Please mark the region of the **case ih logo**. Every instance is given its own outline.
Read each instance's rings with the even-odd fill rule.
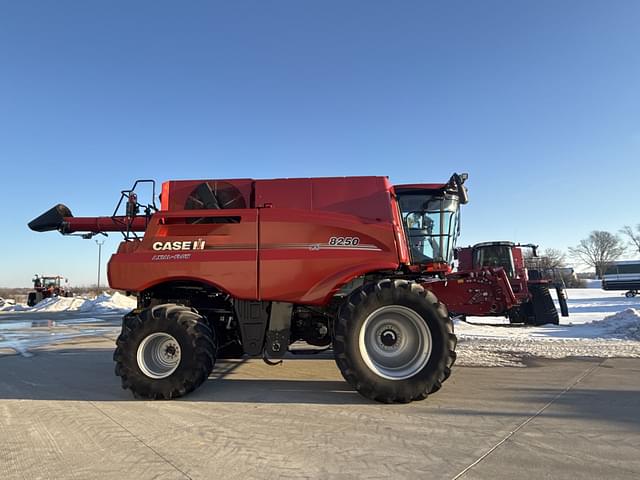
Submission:
[[[205,247],[205,241],[201,239],[191,241],[184,241],[162,242],[154,242],[152,246],[153,250],[160,251],[164,251],[168,250],[172,251],[177,250],[203,250]]]

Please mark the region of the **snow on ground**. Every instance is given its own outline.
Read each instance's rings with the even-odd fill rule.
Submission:
[[[7,306],[0,308],[0,312],[63,312],[98,313],[122,312],[126,313],[136,307],[136,298],[126,296],[117,292],[112,295],[104,293],[94,299],[90,299],[79,297],[53,297],[45,299],[32,307],[21,305]]]
[[[59,297],[46,299],[31,308],[24,305],[0,308],[0,356],[4,353],[16,353],[30,357],[32,349],[84,339],[108,339],[113,342],[118,333],[121,320],[120,316],[135,308],[137,303],[135,297],[128,297],[118,293],[111,295],[104,293],[93,299],[78,297]],[[3,319],[2,313],[7,313]]]
[[[455,330],[459,340],[457,364],[471,366],[524,366],[531,357],[562,358],[573,356],[608,357],[640,357],[640,297],[628,299],[624,297],[624,292],[613,292],[592,288],[587,289],[568,289],[569,317],[560,317],[560,325],[548,325],[537,327],[518,325],[510,325],[506,319],[498,317],[469,317],[467,322],[455,321]]]
[[[16,303],[14,299],[7,299],[0,297],[0,307],[11,306],[15,305],[15,303]]]
[[[597,357],[640,357],[640,297],[626,299],[623,292],[607,292],[598,288],[568,289],[569,318],[560,317],[560,325],[548,325],[536,327],[520,325],[510,325],[506,319],[498,317],[469,317],[467,322],[455,321],[455,331],[458,337],[457,365],[472,366],[525,366],[532,363],[535,357],[562,358],[574,356]],[[27,352],[31,348],[84,336],[99,335],[117,335],[119,319],[113,325],[100,323],[95,326],[81,326],[86,322],[103,322],[91,316],[115,313],[125,313],[136,307],[136,299],[116,293],[112,295],[103,294],[94,299],[78,298],[57,298],[47,299],[32,307],[21,305],[1,307],[0,312],[19,312],[19,319],[14,315],[6,322],[0,317],[0,349],[7,347],[18,352]],[[50,312],[52,320],[42,320],[42,314],[30,317],[31,313]],[[74,313],[66,319],[65,312]]]

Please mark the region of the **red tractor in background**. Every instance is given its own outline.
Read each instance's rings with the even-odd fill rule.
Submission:
[[[67,297],[68,293],[62,284],[62,280],[67,281],[63,276],[55,275],[40,275],[36,274],[33,280],[34,290],[28,294],[27,305],[32,307],[44,299],[59,296]]]
[[[493,284],[497,289],[490,293],[478,292],[463,305],[450,306],[450,311],[462,316],[507,316],[511,323],[522,323],[530,325],[559,324],[559,316],[550,293],[550,287],[553,282],[548,278],[544,269],[536,268],[537,245],[529,244],[516,244],[512,242],[497,241],[479,243],[472,246],[456,249],[459,270],[448,277],[451,281],[470,275],[482,276],[487,271],[491,276],[503,278],[500,284]],[[560,281],[553,284],[557,292],[562,316],[569,316],[564,286]],[[500,299],[490,305],[480,297]],[[525,256],[523,249],[530,249],[532,254]],[[527,263],[534,268],[527,268]]]

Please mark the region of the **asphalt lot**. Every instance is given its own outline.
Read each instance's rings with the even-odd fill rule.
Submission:
[[[343,381],[332,360],[326,356],[291,359],[273,368],[257,360],[219,363],[207,384],[189,396],[179,400],[158,402],[137,401],[121,388],[113,372],[111,334],[93,338],[75,337],[56,345],[36,348],[31,357],[0,353],[0,479],[74,478],[81,479],[214,478],[236,479],[256,478],[434,478],[438,479],[533,478],[640,478],[640,359],[601,359],[534,360],[527,367],[457,368],[442,390],[425,401],[404,405],[380,405],[362,398]]]

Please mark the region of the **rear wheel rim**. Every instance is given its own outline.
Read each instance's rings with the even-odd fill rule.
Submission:
[[[399,305],[389,305],[377,309],[366,318],[360,330],[359,337],[359,347],[361,356],[366,365],[378,376],[391,380],[402,380],[413,377],[425,367],[431,355],[432,347],[432,340],[431,333],[424,319],[415,311],[407,307]]]
[[[147,336],[142,341],[138,347],[137,352],[137,363],[142,373],[151,378],[156,379],[161,379],[169,377],[179,366],[181,358],[181,349],[179,344],[173,336],[167,333],[162,332],[158,332]]]

